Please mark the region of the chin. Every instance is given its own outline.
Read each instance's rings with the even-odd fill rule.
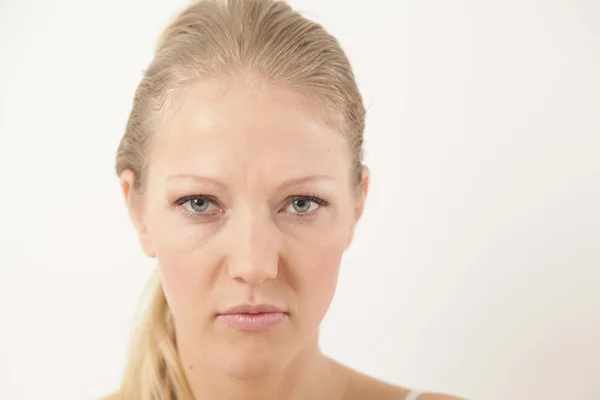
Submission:
[[[219,366],[227,375],[238,379],[247,380],[262,378],[271,374],[276,371],[280,371],[283,366],[280,357],[254,354],[253,355],[243,356],[230,355],[219,360],[220,365]]]
[[[240,379],[257,379],[268,375],[276,371],[281,371],[287,359],[290,358],[289,349],[282,349],[277,346],[260,346],[252,345],[246,346],[239,344],[214,355],[214,359],[218,368],[228,375]]]
[[[294,356],[294,348],[293,341],[288,338],[284,340],[259,334],[245,333],[233,338],[221,342],[221,346],[213,346],[211,357],[216,364],[216,366],[228,375],[240,379],[254,379],[262,377],[281,370]]]

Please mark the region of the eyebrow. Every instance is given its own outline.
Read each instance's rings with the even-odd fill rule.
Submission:
[[[276,189],[280,190],[289,186],[300,184],[312,181],[331,181],[336,179],[332,176],[323,174],[313,174],[315,175],[310,175],[293,178],[286,180],[279,185]],[[190,174],[175,174],[167,177],[167,181],[187,180],[197,182],[208,182],[225,188],[228,186],[220,180],[214,177],[205,176]]]

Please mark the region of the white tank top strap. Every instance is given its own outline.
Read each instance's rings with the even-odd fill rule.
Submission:
[[[404,400],[416,400],[425,392],[419,391],[412,391],[408,393]]]

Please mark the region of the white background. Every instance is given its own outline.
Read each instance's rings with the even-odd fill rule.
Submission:
[[[600,3],[595,0],[320,1],[298,0],[291,4],[337,36],[351,59],[368,109],[366,136],[367,160],[373,171],[371,194],[354,243],[344,259],[338,292],[322,329],[322,348],[327,354],[364,372],[402,385],[459,394],[474,399],[600,399]],[[115,390],[120,381],[134,310],[155,261],[144,256],[128,218],[113,168],[115,154],[141,73],[151,59],[155,38],[186,1],[111,0],[0,0],[0,399],[92,399]]]

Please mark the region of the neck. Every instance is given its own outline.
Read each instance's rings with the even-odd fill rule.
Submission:
[[[342,398],[347,384],[347,376],[337,363],[321,353],[316,340],[311,345],[303,349],[286,365],[280,366],[273,372],[263,376],[246,379],[231,376],[212,368],[196,356],[193,362],[194,368],[183,368],[189,386],[195,399],[250,400],[282,400],[319,399],[337,400]],[[184,355],[194,354],[192,352],[179,350],[183,366],[191,364],[189,358]]]

